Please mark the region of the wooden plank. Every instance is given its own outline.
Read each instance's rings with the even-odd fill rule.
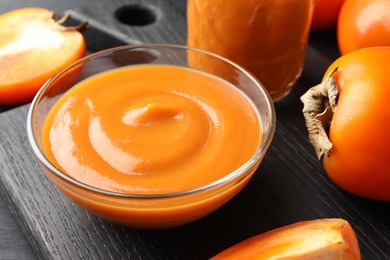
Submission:
[[[31,247],[24,234],[20,232],[20,229],[14,218],[13,214],[8,210],[8,206],[4,199],[1,195],[0,202],[0,255],[0,259],[15,259],[22,260],[33,259],[33,255]]]
[[[27,140],[25,123],[28,105],[23,106],[0,114],[0,185],[2,194],[12,209],[13,214],[25,231],[38,257],[45,259],[205,259],[246,238],[283,225],[303,220],[327,217],[341,217],[349,221],[356,230],[360,243],[364,259],[390,259],[390,232],[389,228],[390,216],[384,213],[390,209],[390,203],[365,200],[342,191],[329,181],[320,164],[315,158],[313,150],[307,139],[299,98],[310,86],[318,83],[324,71],[333,58],[326,48],[327,44],[317,37],[308,50],[304,72],[293,92],[284,100],[276,104],[277,116],[277,127],[275,137],[263,163],[247,187],[229,203],[216,212],[194,223],[178,228],[159,231],[146,231],[127,228],[109,223],[93,216],[66,199],[50,182],[31,153]],[[111,16],[120,6],[132,4],[133,1],[102,1],[95,1],[93,6],[78,10],[79,17],[96,17],[96,22],[91,23],[103,33],[113,32],[114,38],[120,39],[118,44],[132,39],[148,42],[162,42],[185,43],[185,20],[183,6],[171,10],[168,1],[142,1],[159,9],[162,13],[157,23],[149,26],[135,27],[122,24]],[[89,44],[92,48],[97,40],[102,45],[99,34],[91,34]]]
[[[184,10],[183,11],[184,5],[178,4],[182,1],[166,0],[126,0],[113,0],[108,3],[105,1],[95,1],[92,9],[90,6],[84,8],[80,8],[77,12],[88,17],[95,17],[99,24],[103,25],[114,33],[119,33],[126,36],[130,39],[135,39],[141,42],[174,43],[185,43],[186,37],[186,22]],[[117,17],[118,10],[123,10],[125,16],[129,17],[134,15],[131,10],[134,7],[141,6],[150,11],[156,18],[155,22],[153,23],[142,26],[132,26],[119,21]]]

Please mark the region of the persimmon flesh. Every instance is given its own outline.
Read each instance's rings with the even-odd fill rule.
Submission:
[[[254,259],[259,260],[264,259],[273,259],[277,260],[288,259],[329,259],[360,260],[361,256],[358,241],[354,231],[350,224],[345,220],[337,218],[331,218],[327,219],[320,219],[300,222],[275,229],[253,237],[243,241],[229,248],[210,259],[212,260],[225,259],[234,259],[238,260],[242,259],[249,260]]]
[[[64,27],[61,20],[56,20],[52,11],[43,8],[33,7],[17,9],[0,15],[0,28],[1,32],[0,45],[0,104],[19,104],[31,101],[38,90],[48,79],[58,71],[74,62],[85,55],[86,51],[86,46],[83,36],[77,29]]]

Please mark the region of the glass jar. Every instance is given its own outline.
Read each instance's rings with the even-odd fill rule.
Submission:
[[[313,0],[188,0],[187,5],[188,37],[188,45],[213,52],[233,61],[245,68],[258,78],[268,91],[274,102],[287,95],[300,76],[303,68],[314,4]],[[211,70],[219,71],[218,64],[212,64],[206,60],[191,60],[198,66],[207,67]],[[223,74],[224,72],[216,73]]]

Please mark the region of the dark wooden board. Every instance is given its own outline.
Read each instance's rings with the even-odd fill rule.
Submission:
[[[25,233],[38,257],[44,259],[205,259],[246,238],[277,227],[303,220],[330,217],[340,217],[349,221],[357,233],[364,259],[390,259],[390,215],[386,214],[390,207],[389,203],[366,200],[344,192],[330,182],[323,170],[322,166],[316,159],[312,148],[308,141],[301,111],[302,107],[299,98],[309,87],[319,82],[326,68],[337,55],[333,31],[311,35],[304,71],[297,85],[289,96],[276,104],[277,118],[277,127],[274,139],[264,161],[254,177],[245,189],[227,204],[216,212],[194,223],[175,229],[156,231],[137,230],[123,227],[106,222],[89,214],[65,198],[50,182],[31,153],[26,136],[26,116],[29,104],[21,106],[0,114],[0,191],[15,218]],[[185,5],[163,0],[133,1],[109,1],[99,0],[77,10],[74,14],[75,19],[91,18],[91,27],[86,36],[90,52],[128,42],[158,42],[185,43],[186,32]],[[122,24],[112,16],[117,8],[134,4],[142,4],[158,13],[158,19],[154,24],[136,27]]]

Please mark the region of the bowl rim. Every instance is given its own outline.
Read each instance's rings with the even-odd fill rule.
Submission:
[[[142,43],[138,44],[132,44],[110,48],[93,53],[82,58],[61,70],[56,73],[43,84],[34,97],[30,105],[27,116],[27,135],[29,142],[34,154],[43,165],[61,179],[83,189],[103,195],[106,195],[120,198],[145,199],[175,198],[199,193],[222,185],[242,176],[240,181],[246,178],[248,174],[244,174],[248,169],[252,168],[267,150],[271,143],[275,132],[276,124],[276,113],[273,101],[269,93],[258,79],[251,73],[241,66],[230,60],[214,53],[200,49],[181,44],[157,43]],[[123,193],[106,190],[89,185],[71,177],[57,168],[44,154],[37,144],[33,128],[32,116],[35,110],[36,105],[41,99],[45,91],[54,81],[73,68],[83,63],[106,56],[108,54],[129,50],[144,49],[157,49],[166,49],[189,50],[211,56],[227,63],[240,71],[259,87],[266,101],[267,108],[270,114],[270,124],[269,129],[256,152],[244,163],[238,168],[223,177],[199,187],[181,191],[164,193],[148,194]]]

